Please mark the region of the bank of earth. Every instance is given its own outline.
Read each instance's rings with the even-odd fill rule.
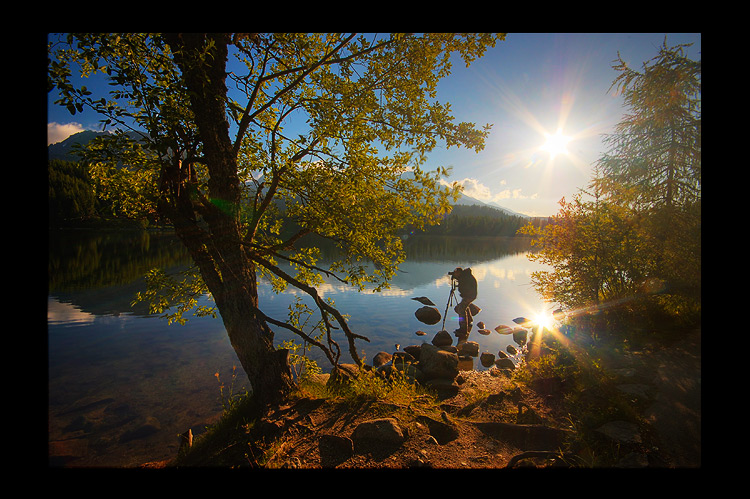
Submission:
[[[233,429],[196,438],[193,448],[176,460],[143,464],[147,468],[191,466],[366,469],[393,468],[433,468],[480,469],[533,467],[692,468],[701,466],[700,358],[700,329],[686,332],[676,344],[653,346],[637,350],[599,348],[594,359],[603,371],[598,383],[572,394],[571,381],[557,377],[540,377],[493,367],[484,371],[460,371],[452,384],[456,390],[439,390],[436,395],[423,394],[401,401],[374,398],[333,396],[323,388],[331,379],[325,374],[302,386],[287,404],[270,411],[260,422],[250,422],[237,413],[224,423]]]

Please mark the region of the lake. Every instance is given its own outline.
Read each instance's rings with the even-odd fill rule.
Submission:
[[[178,435],[190,428],[197,435],[220,418],[222,406],[219,384],[224,383],[224,393],[243,391],[245,375],[232,349],[220,318],[190,316],[186,325],[172,324],[150,313],[144,304],[130,306],[136,292],[145,290],[143,275],[154,266],[176,271],[190,264],[190,257],[171,233],[145,232],[68,230],[49,232],[48,353],[48,413],[50,465],[55,466],[88,467],[125,467],[175,457],[179,446]],[[424,296],[432,300],[443,315],[451,291],[448,273],[457,267],[471,267],[478,282],[477,305],[481,308],[469,340],[479,342],[480,350],[496,354],[513,341],[510,335],[476,333],[476,325],[480,320],[491,330],[499,324],[514,325],[511,319],[547,309],[530,284],[531,273],[544,267],[528,260],[529,243],[527,238],[486,238],[464,239],[420,236],[406,239],[407,259],[387,290],[379,293],[361,292],[330,279],[317,289],[324,298],[332,298],[338,311],[349,316],[350,329],[371,341],[358,343],[358,352],[368,364],[379,351],[393,352],[396,348],[431,340],[443,322],[430,326],[419,322],[413,313],[423,305],[410,298]],[[260,304],[265,313],[280,320],[286,319],[289,305],[300,292],[293,289],[277,296],[266,283],[260,283]],[[450,333],[459,326],[451,305],[444,326]],[[309,353],[326,371],[330,369],[322,354],[315,349]],[[279,342],[292,337],[283,329],[276,334]],[[474,369],[484,369],[475,358]],[[342,354],[342,362],[351,361]]]

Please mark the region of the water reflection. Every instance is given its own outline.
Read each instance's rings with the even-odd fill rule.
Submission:
[[[125,466],[174,457],[178,443],[177,435],[191,427],[196,434],[219,417],[222,408],[215,373],[219,372],[222,380],[228,380],[237,361],[220,318],[191,318],[185,326],[173,325],[149,315],[145,304],[130,307],[135,292],[144,290],[143,274],[153,267],[178,269],[191,263],[189,256],[173,235],[161,233],[63,231],[50,234],[48,320],[49,414],[50,459],[53,465],[90,466]],[[475,303],[483,309],[474,321],[484,321],[489,329],[538,308],[540,303],[529,284],[529,274],[539,266],[527,260],[528,240],[513,238],[463,240],[437,237],[420,237],[405,240],[408,257],[388,289],[376,294],[369,289],[360,293],[335,280],[328,280],[318,289],[322,296],[333,299],[336,307],[348,316],[351,329],[371,340],[357,345],[366,362],[381,350],[392,352],[396,343],[404,346],[430,340],[441,324],[426,327],[413,314],[420,304],[410,298],[427,295],[443,314],[451,288],[447,273],[457,266],[471,267],[478,280],[479,295]],[[269,316],[286,319],[289,305],[301,293],[293,288],[278,296],[266,284],[259,287],[261,307]],[[479,342],[481,350],[496,353],[512,341],[511,337],[494,333],[485,337],[472,332],[470,340]],[[446,316],[446,330],[458,327],[452,308]],[[314,349],[311,355],[326,369],[327,361]],[[323,259],[333,257],[332,248],[323,248]],[[284,331],[278,331],[278,341],[292,338]],[[429,334],[424,336],[414,335],[419,329]]]

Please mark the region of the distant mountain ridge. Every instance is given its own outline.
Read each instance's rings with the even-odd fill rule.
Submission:
[[[519,213],[504,207],[494,202],[485,202],[462,193],[461,197],[453,205],[467,205],[469,206],[474,205],[485,206],[499,210],[504,213],[511,216],[515,216],[525,218],[532,218],[527,215]]]
[[[85,144],[97,137],[105,134],[108,132],[99,132],[86,130],[72,135],[62,141],[52,144],[48,146],[48,154],[49,160],[55,160],[76,161],[75,155],[70,155],[70,153],[74,144]]]
[[[48,146],[48,156],[50,160],[54,159],[72,161],[76,161],[75,155],[68,154],[73,150],[73,144],[83,144],[87,143],[96,137],[107,134],[109,132],[83,131],[72,135],[60,142]],[[485,202],[462,193],[460,198],[453,205],[464,205],[469,206],[473,205],[486,206],[499,210],[507,215],[525,218],[532,218],[527,215],[515,212],[494,202]]]

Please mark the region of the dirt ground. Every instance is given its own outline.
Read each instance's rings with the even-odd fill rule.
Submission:
[[[290,429],[282,445],[275,450],[272,466],[299,468],[369,469],[374,468],[505,468],[513,456],[523,451],[502,438],[495,438],[480,423],[509,419],[519,422],[532,422],[555,426],[564,426],[565,422],[558,420],[549,406],[542,398],[532,392],[510,394],[508,378],[485,371],[465,371],[460,374],[461,388],[457,396],[441,401],[441,416],[420,417],[412,408],[380,402],[363,403],[360,407],[339,408],[304,398],[293,405],[281,408],[270,416],[270,421],[284,421],[284,426]],[[394,417],[405,432],[404,444],[392,447],[376,445],[358,448],[354,453],[327,451],[319,445],[321,435],[332,435],[338,437],[350,437],[357,425],[376,417]],[[430,427],[437,419],[458,430],[440,442],[433,436]],[[477,404],[477,393],[508,393],[503,399]],[[517,401],[525,402],[519,419]]]
[[[441,401],[441,419],[457,428],[456,437],[440,444],[431,435],[429,420],[420,420],[410,408],[380,403],[380,407],[364,406],[343,413],[326,405],[304,400],[295,406],[280,409],[274,417],[292,424],[286,440],[275,452],[276,466],[297,468],[335,467],[340,468],[506,468],[514,457],[522,457],[524,451],[539,450],[525,442],[487,431],[484,423],[502,421],[512,424],[551,427],[563,431],[571,429],[563,399],[551,391],[539,393],[526,387],[514,388],[509,379],[492,369],[487,371],[464,371],[458,376],[461,388],[457,396]],[[612,369],[633,369],[632,379],[647,386],[650,395],[647,403],[639,405],[642,419],[646,425],[641,432],[641,442],[631,447],[636,460],[622,459],[616,466],[633,467],[692,468],[701,466],[701,330],[695,330],[676,345],[632,353],[608,362]],[[321,434],[349,437],[358,423],[373,418],[374,413],[386,418],[394,414],[406,434],[405,443],[392,449],[384,448],[366,449],[338,456],[329,452],[322,456],[318,442]],[[580,454],[571,460],[554,461],[544,456],[513,462],[529,466],[573,465],[586,467],[603,465],[593,457],[588,463]],[[482,394],[501,394],[505,396],[484,398]]]
[[[579,450],[556,460],[537,450],[561,450],[560,443],[572,428],[562,396],[553,389],[542,390],[516,385],[494,368],[486,371],[462,371],[457,379],[461,388],[456,396],[445,399],[426,417],[419,399],[407,406],[380,401],[366,401],[355,407],[304,396],[268,414],[265,422],[277,437],[265,449],[263,459],[269,468],[321,469],[403,469],[426,468],[453,469],[492,469],[521,466],[548,467],[552,466],[605,467],[614,465]],[[632,451],[614,467],[696,468],[701,466],[701,330],[695,330],[679,345],[615,356],[602,362],[609,370],[630,370],[632,378],[648,387],[649,399],[638,405],[643,425],[638,444],[630,446]],[[403,443],[396,445],[373,444],[352,449],[351,436],[358,424],[377,418],[394,418],[404,435]],[[452,429],[449,436],[440,437],[435,431],[436,427]],[[143,467],[165,467],[168,463],[149,463]],[[617,452],[627,454],[629,446],[623,445]],[[544,432],[551,428],[553,435]]]

